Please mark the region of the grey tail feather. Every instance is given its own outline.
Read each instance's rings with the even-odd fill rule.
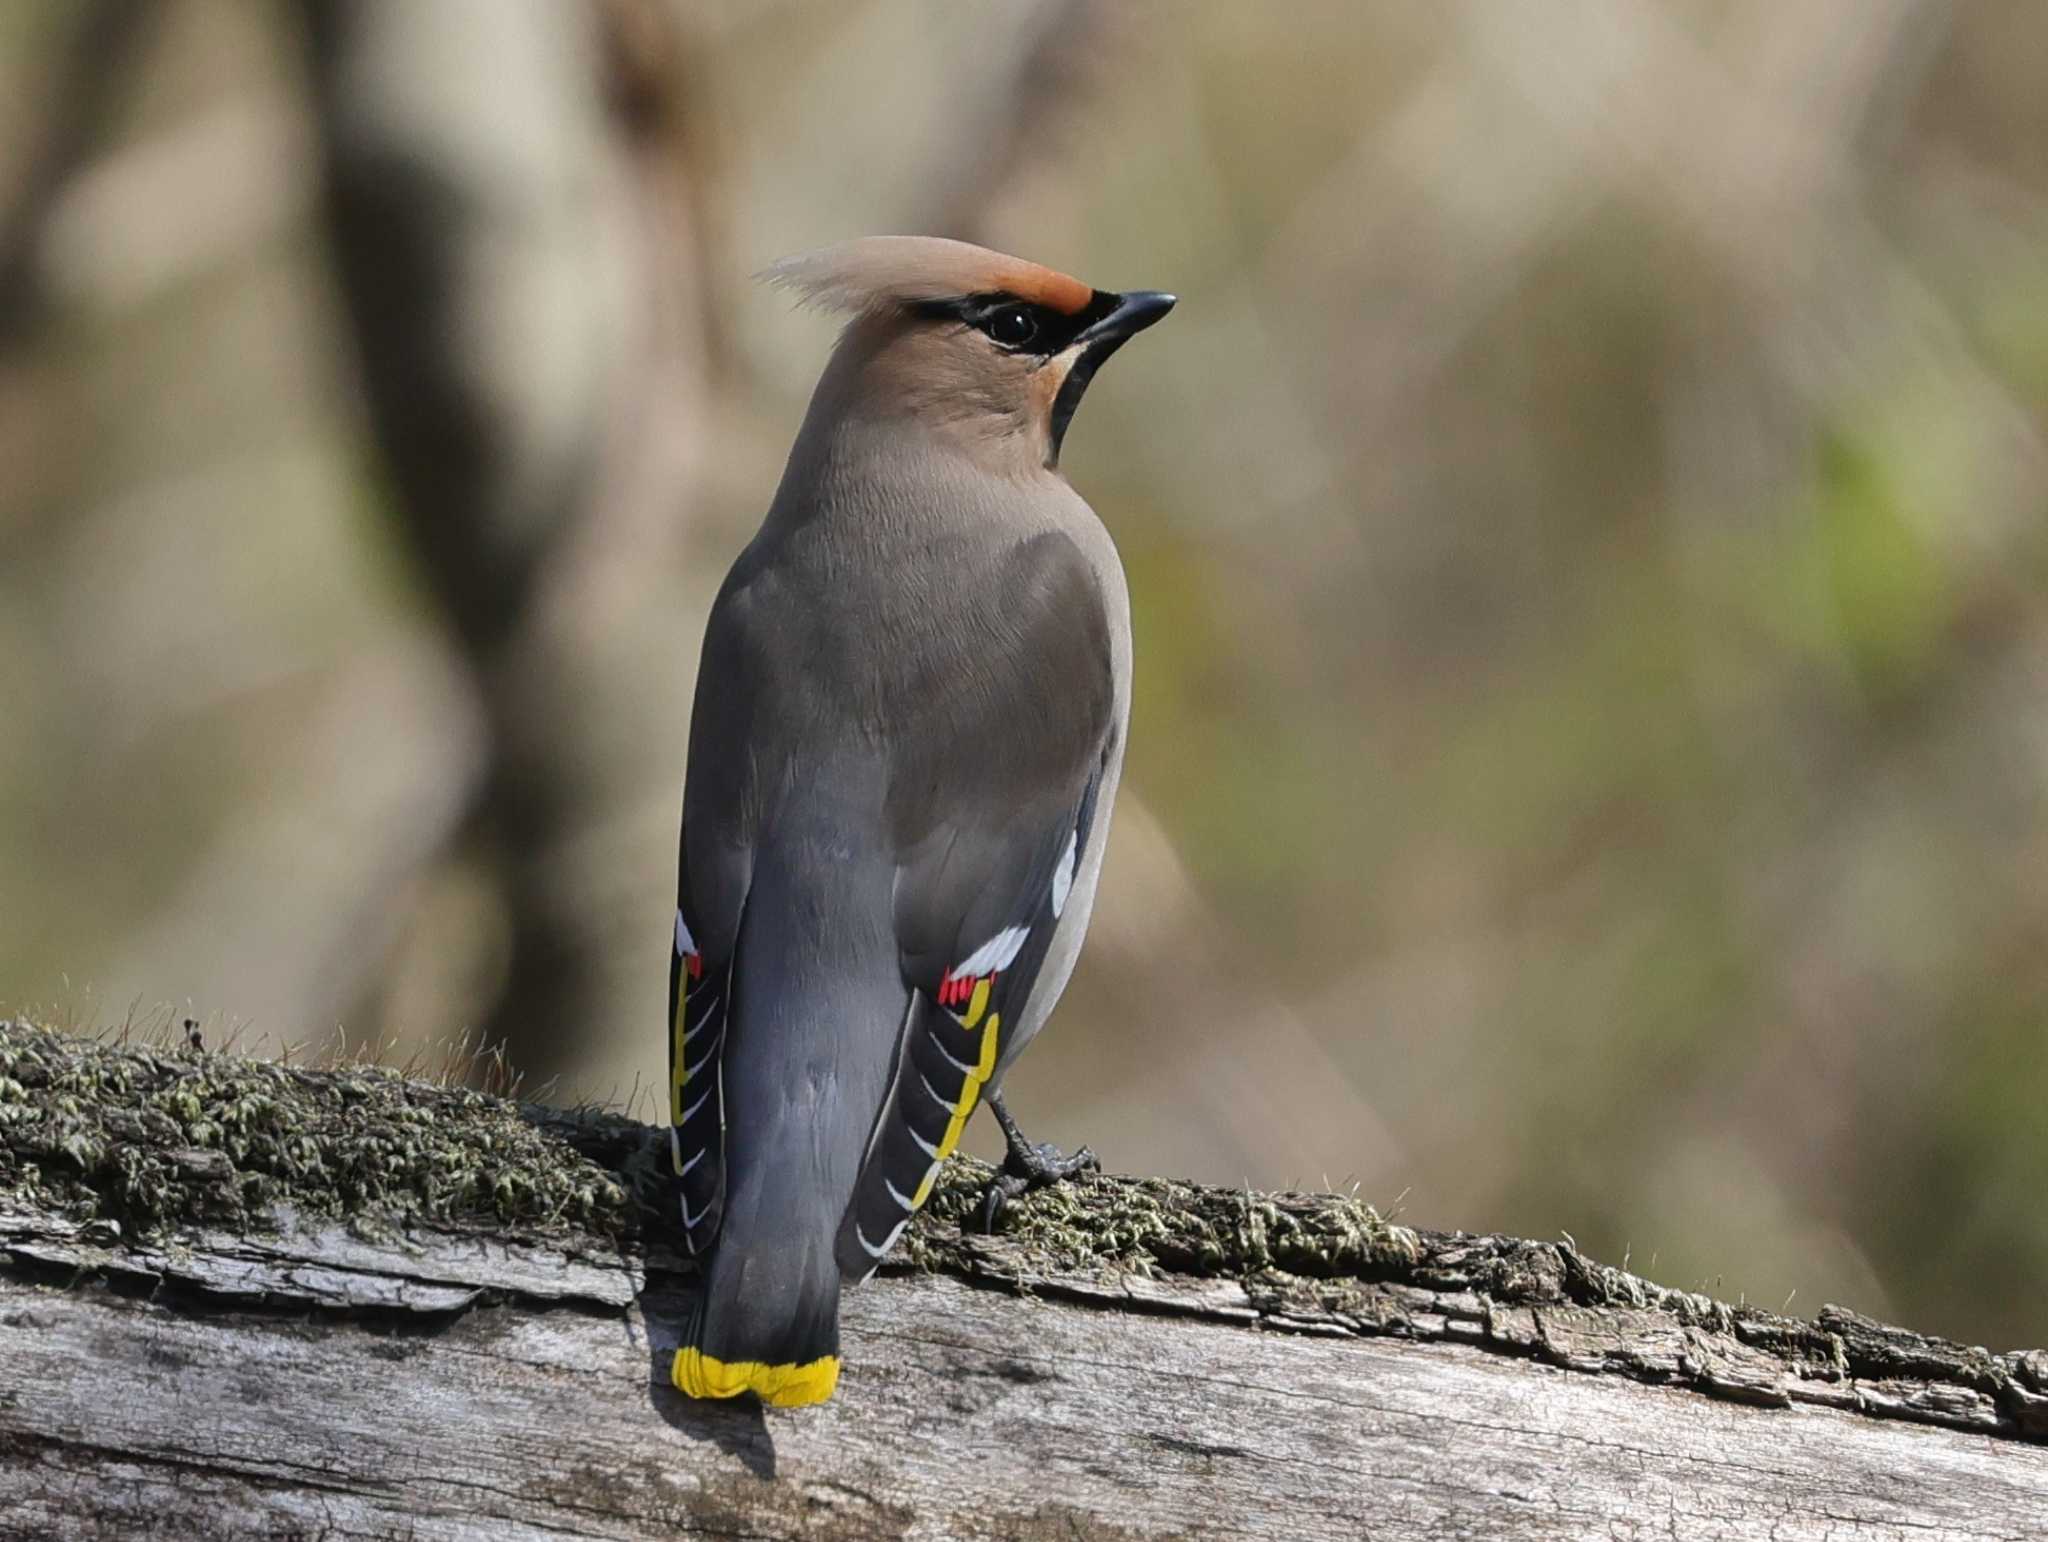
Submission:
[[[723,1223],[709,1259],[703,1296],[685,1332],[674,1375],[678,1387],[696,1397],[752,1391],[769,1402],[818,1402],[836,1375],[841,1272],[834,1248],[838,1229],[890,1081],[908,994],[896,962],[887,893],[888,869],[797,850],[787,862],[765,853],[757,862],[732,978],[721,1070],[726,1129],[726,1187]]]
[[[836,1381],[836,1373],[813,1370],[823,1362],[836,1362],[840,1348],[838,1321],[840,1278],[830,1247],[743,1249],[728,1231],[712,1254],[704,1293],[684,1330],[683,1346],[700,1354],[693,1371],[678,1366],[678,1385],[697,1396],[721,1396],[751,1390],[767,1401],[782,1401],[774,1394],[807,1372]],[[700,1380],[697,1387],[683,1384],[693,1373]]]

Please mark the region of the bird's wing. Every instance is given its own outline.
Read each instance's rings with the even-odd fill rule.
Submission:
[[[954,1148],[1026,1007],[1096,824],[1097,800],[1117,726],[1109,626],[1100,585],[1079,549],[1064,536],[1046,534],[1016,546],[994,575],[1001,620],[985,631],[973,668],[931,719],[897,769],[890,801],[899,857],[895,883],[895,927],[905,980],[913,989],[892,1092],[881,1110],[837,1245],[841,1270],[854,1279],[869,1273],[928,1195],[940,1163]]]
[[[671,1153],[686,1248],[702,1254],[716,1237],[723,1214],[726,1176],[722,1067],[740,931],[749,884],[752,855],[747,791],[753,763],[744,749],[751,732],[750,713],[758,691],[745,599],[729,579],[708,621],[691,723],[690,767],[678,862],[678,894],[668,1002]]]
[[[669,1067],[671,1160],[678,1187],[684,1244],[691,1253],[703,1252],[717,1233],[724,1197],[723,1108],[720,1073],[735,950],[729,943],[708,958],[698,933],[706,927],[700,915],[693,924],[687,865],[688,829],[684,832],[669,988]]]

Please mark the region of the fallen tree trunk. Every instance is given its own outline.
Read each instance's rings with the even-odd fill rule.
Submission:
[[[1113,1177],[1029,1197],[994,1238],[959,1228],[982,1172],[959,1163],[907,1239],[903,1264],[846,1299],[844,1378],[832,1405],[785,1413],[681,1400],[665,1374],[690,1282],[641,1203],[660,1195],[658,1133],[613,1117],[555,1114],[355,1066],[313,1073],[213,1054],[111,1048],[0,1023],[0,1537],[627,1538],[646,1536],[1024,1538],[1215,1536],[2028,1538],[2048,1534],[2048,1355],[1991,1355],[1829,1310],[1800,1321],[1663,1289],[1554,1244],[1394,1227],[1343,1196],[1264,1196]]]

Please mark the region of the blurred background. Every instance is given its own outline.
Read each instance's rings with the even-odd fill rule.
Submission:
[[[677,0],[17,0],[0,9],[0,1006],[80,1028],[187,1015],[250,1046],[500,1044],[533,1086],[657,1114],[684,734],[706,604],[763,510],[835,326],[749,281],[768,260],[860,232],[945,232],[1020,252],[1107,286],[1175,289],[1181,309],[1103,372],[1075,424],[1064,467],[1118,536],[1131,576],[1140,657],[1131,756],[1091,946],[1061,1015],[1012,1078],[1012,1103],[1036,1138],[1095,1145],[1112,1167],[1272,1186],[1344,1185],[1420,1224],[1558,1235],[1666,1281],[1807,1312],[1830,1300],[1999,1348],[2048,1341],[2048,100],[2048,7],[1843,0],[1429,6]]]

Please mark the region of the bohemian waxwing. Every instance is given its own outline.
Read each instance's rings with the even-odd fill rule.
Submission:
[[[799,1405],[829,1398],[838,1378],[838,1294],[874,1271],[923,1202],[981,1098],[1003,1124],[1011,1155],[988,1204],[1078,1165],[1024,1140],[997,1096],[1005,1070],[1044,1022],[1070,976],[1088,921],[1124,748],[1132,666],[1125,578],[1109,534],[1057,469],[1062,438],[1085,386],[1108,355],[1175,304],[1167,293],[1105,293],[1050,269],[951,240],[860,239],[776,265],[769,278],[851,318],[817,387],[764,524],[728,575],[707,623],[691,729],[670,994],[672,1152],[688,1249],[707,1259],[704,1290],[671,1371],[684,1394]]]

